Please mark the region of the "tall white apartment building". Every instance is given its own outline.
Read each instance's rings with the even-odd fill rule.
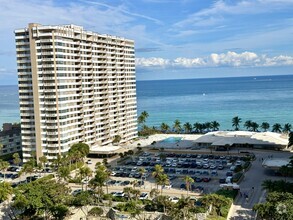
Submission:
[[[134,41],[123,38],[86,31],[82,27],[73,25],[51,26],[45,26],[38,24],[29,24],[27,28],[16,30],[15,33],[19,90],[22,142],[24,161],[28,160],[34,151],[39,159],[43,154],[49,159],[53,159],[59,154],[67,152],[72,144],[80,142],[86,143],[91,147],[106,147],[111,144],[115,136],[120,135],[122,143],[126,143],[137,136],[136,90]]]

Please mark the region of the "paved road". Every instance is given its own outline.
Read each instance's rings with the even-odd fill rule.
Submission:
[[[242,220],[255,219],[256,213],[252,211],[252,207],[257,203],[264,202],[265,200],[266,192],[262,189],[261,185],[263,181],[267,179],[278,180],[282,179],[284,177],[277,177],[272,175],[266,170],[262,167],[262,158],[264,159],[268,158],[269,155],[273,155],[273,158],[287,158],[291,155],[287,152],[280,152],[270,151],[264,152],[258,151],[254,151],[257,158],[252,164],[252,167],[246,173],[244,178],[240,184],[241,194],[238,195],[231,208],[227,219],[232,220]],[[244,194],[248,195],[248,199],[245,198]],[[292,180],[293,182],[293,178],[289,178]]]

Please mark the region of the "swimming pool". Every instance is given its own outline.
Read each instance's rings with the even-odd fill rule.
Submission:
[[[181,141],[182,139],[182,137],[169,137],[165,139],[161,142],[168,143],[177,143]]]

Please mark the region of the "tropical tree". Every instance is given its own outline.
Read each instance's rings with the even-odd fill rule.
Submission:
[[[170,129],[170,126],[168,124],[164,123],[163,122],[160,126],[161,131],[165,133]]]
[[[161,196],[163,191],[163,186],[166,185],[168,185],[170,183],[169,178],[167,174],[161,174],[156,177],[156,181],[157,185],[160,185],[161,187]]]
[[[21,163],[21,160],[19,154],[18,153],[14,153],[13,156],[13,164],[17,165],[18,167]]]
[[[156,182],[156,184],[158,182],[157,179],[157,177],[158,179],[160,174],[161,176],[164,172],[164,170],[162,166],[157,164],[156,164],[154,168],[154,171],[152,173],[152,177],[155,178]],[[157,188],[158,188],[158,184],[157,184]]]
[[[176,133],[180,133],[181,129],[181,123],[177,118],[174,122],[174,123],[173,127]]]
[[[131,187],[126,187],[122,189],[124,190],[123,191],[126,195],[128,200],[131,200],[131,193],[133,188]]]
[[[93,179],[91,179],[89,183],[93,189],[97,189],[97,191],[98,193],[100,199],[103,193],[103,186],[105,186],[105,184],[107,188],[106,181],[109,179],[110,174],[106,167],[104,165],[98,164],[97,163],[96,168],[95,175]]]
[[[265,133],[270,127],[270,126],[268,122],[263,122],[261,125],[261,127],[264,131]]]
[[[232,118],[232,127],[235,127],[236,132],[238,129],[239,131],[240,124],[242,120],[242,119],[237,116],[233,117],[235,118]]]
[[[58,174],[59,180],[63,179],[66,183],[69,179],[70,177],[70,168],[67,166],[61,166],[63,167],[59,167],[57,171],[57,176]]]
[[[282,127],[281,124],[277,123],[275,123],[272,127],[272,132],[275,132],[280,133],[282,131]]]
[[[2,202],[6,200],[13,192],[13,188],[12,188],[10,183],[4,181],[0,183],[0,202]]]
[[[66,215],[68,212],[68,206],[70,201],[68,196],[71,190],[63,184],[59,182],[56,182],[56,180],[40,179],[40,180],[32,182],[29,184],[22,184],[15,189],[15,197],[12,203],[12,207],[22,214],[21,215],[23,216],[18,219],[39,219],[39,217],[46,219],[52,219],[52,216],[57,216]],[[59,219],[65,219],[64,218],[57,218]]]
[[[92,175],[93,172],[92,171],[89,167],[85,166],[86,167],[80,167],[77,173],[79,177],[80,177],[82,181],[81,180],[82,186],[82,191],[83,189],[83,185],[85,182],[86,186],[87,189],[87,185],[89,181],[89,179]]]
[[[42,165],[43,171],[45,168],[46,164],[48,160],[46,156],[44,154],[43,156],[39,158],[39,160]]]
[[[5,176],[5,174],[8,167],[9,167],[9,163],[6,161],[0,160],[0,171],[2,171],[4,175],[4,181],[5,179],[6,174]]]
[[[195,124],[194,122],[193,128],[194,128],[196,133],[202,133],[203,129],[203,124],[202,124],[198,122],[196,122]]]
[[[184,180],[186,185],[187,193],[187,197],[189,192],[190,191],[191,185],[194,181],[194,179],[187,175],[187,176],[184,177]]]
[[[252,122],[251,125],[252,132],[253,131],[255,132],[258,131],[258,127],[259,127],[258,123],[254,122]]]
[[[205,128],[208,132],[212,127],[211,126],[211,122],[205,122],[204,125]]]
[[[159,194],[160,193],[159,190],[154,188],[155,189],[151,189],[150,193],[150,197],[153,198],[157,197]]]
[[[216,121],[212,121],[211,124],[210,128],[214,131],[218,131],[220,126],[220,124]]]
[[[253,122],[251,120],[247,120],[244,124],[244,128],[245,126],[247,130],[251,130],[252,124]]]
[[[186,133],[191,133],[192,129],[192,125],[188,122],[187,122],[183,125],[185,132]]]
[[[68,152],[68,155],[70,155],[70,154],[75,156],[74,158],[79,161],[80,160],[87,156],[89,154],[90,148],[89,150],[89,145],[88,145],[84,143],[77,143],[72,145]]]
[[[20,176],[24,173],[26,174],[30,174],[34,173],[34,165],[33,167],[32,163],[25,163],[23,166],[23,167],[19,173],[19,177]]]
[[[143,111],[138,118],[138,124],[143,124],[147,121],[146,120],[149,116],[149,114],[145,111]]]
[[[232,202],[232,200],[222,195],[214,194],[208,194],[201,198],[201,200],[202,204],[206,207],[208,207],[211,205],[214,212],[219,216],[225,216],[228,214],[229,208]]]
[[[288,123],[286,123],[283,128],[283,132],[286,133],[290,133],[292,128],[292,125]]]
[[[114,144],[119,144],[119,143],[121,140],[122,139],[120,135],[115,135],[115,136],[112,142]]]
[[[142,167],[138,169],[139,174],[140,172],[141,177],[141,181],[143,181],[143,175],[147,172],[145,168]]]

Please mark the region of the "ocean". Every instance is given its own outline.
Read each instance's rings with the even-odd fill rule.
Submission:
[[[221,130],[227,130],[232,129],[232,118],[238,115],[242,120],[242,125],[240,128],[244,129],[243,125],[245,121],[250,120],[254,121],[260,124],[267,121],[271,126],[275,123],[281,123],[282,125],[286,123],[293,123],[293,75],[288,75],[284,76],[266,76],[223,78],[201,79],[167,80],[157,81],[137,81],[138,116],[143,111],[148,112],[149,116],[147,119],[146,124],[150,126],[159,126],[163,122],[167,123],[171,128],[177,118],[183,124],[187,122],[194,124],[196,121],[202,123],[212,121],[219,121]]]
[[[241,129],[246,120],[251,120],[260,124],[265,121],[270,123],[271,127],[275,123],[289,123],[293,124],[293,75],[288,75],[284,76],[266,76],[223,78],[201,79],[167,80],[147,81],[137,81],[137,95],[138,115],[143,111],[147,111],[149,115],[146,122],[147,126],[159,126],[163,122],[172,127],[176,118],[183,124],[187,122],[193,124],[196,122],[204,123],[210,121],[218,121],[222,130],[232,129],[232,118],[238,115],[242,120],[242,124]],[[16,86],[0,86],[0,124],[7,122],[20,122],[19,114],[18,91],[18,87]]]

